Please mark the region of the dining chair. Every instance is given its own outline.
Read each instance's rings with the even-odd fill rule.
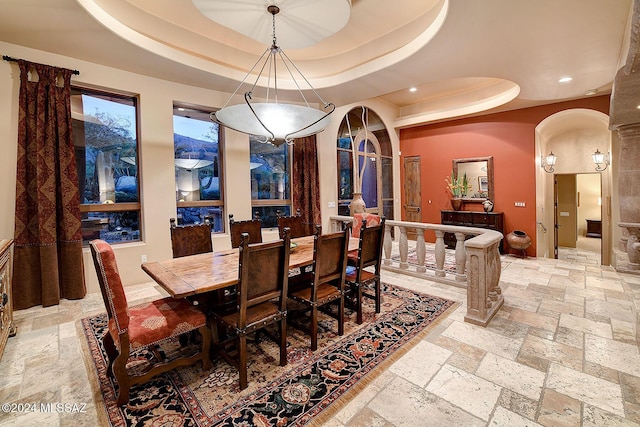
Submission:
[[[344,332],[344,302],[345,272],[347,264],[347,254],[350,229],[348,225],[343,231],[329,234],[321,234],[321,227],[316,225],[316,232],[314,236],[313,281],[307,286],[289,293],[289,297],[305,306],[305,311],[310,311],[310,320],[309,331],[312,351],[317,350],[318,320],[318,311],[320,307],[334,302],[338,302],[338,311],[335,317],[338,323],[338,335],[342,336]]]
[[[305,221],[302,217],[299,208],[294,216],[281,216],[279,210],[277,213],[277,220],[280,238],[282,238],[283,230],[288,227],[290,230],[290,235],[292,239],[300,237],[311,236],[313,235],[315,226],[313,223]]]
[[[347,261],[348,265],[346,277],[347,288],[347,301],[353,305],[357,314],[357,324],[363,323],[363,316],[362,309],[363,297],[371,298],[375,300],[375,312],[380,314],[381,308],[381,294],[380,275],[385,223],[385,219],[383,216],[377,225],[370,226],[365,219],[360,230],[358,248],[354,256],[350,252]],[[374,295],[364,292],[364,287],[372,281],[374,284]]]
[[[203,253],[211,253],[213,250],[209,217],[205,217],[203,223],[199,224],[177,225],[175,218],[170,218],[170,229],[173,258],[195,255]],[[187,297],[195,304],[200,306],[205,312],[212,308],[223,307],[230,309],[235,306],[235,286]]]
[[[232,249],[240,246],[243,232],[249,234],[249,241],[251,244],[258,243],[262,243],[262,221],[257,217],[251,220],[235,221],[233,214],[229,214],[229,229]]]
[[[211,252],[213,251],[209,218],[205,217],[204,222],[200,224],[176,225],[176,218],[170,218],[170,229],[172,246],[173,258]]]
[[[132,385],[145,383],[155,376],[181,366],[190,365],[202,360],[202,370],[209,370],[212,365],[209,355],[211,335],[206,316],[200,309],[194,306],[187,299],[176,299],[169,297],[138,305],[129,307],[119,273],[114,253],[111,247],[107,242],[98,239],[90,241],[90,248],[108,318],[108,329],[103,338],[104,347],[108,357],[107,375],[115,377],[118,385],[117,405],[123,405],[129,401],[129,392]],[[195,330],[201,334],[201,342],[199,351],[177,357],[172,360],[166,360],[157,349],[157,345]],[[144,348],[150,349],[158,359],[147,371],[127,370],[127,363],[133,354]]]
[[[244,389],[248,386],[247,373],[248,354],[247,349],[247,335],[258,331],[274,323],[279,324],[279,335],[276,339],[280,347],[280,367],[287,364],[286,334],[287,326],[287,300],[290,247],[290,238],[286,229],[284,239],[265,243],[252,243],[248,233],[242,233],[239,249],[239,278],[237,286],[237,309],[232,313],[221,313],[214,310],[211,315],[219,327],[213,329],[213,346],[225,360],[238,369],[240,389]],[[222,336],[218,331],[226,331],[231,335],[227,338]]]

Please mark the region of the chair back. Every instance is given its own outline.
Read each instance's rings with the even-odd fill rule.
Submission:
[[[385,218],[382,217],[379,224],[371,226],[366,221],[364,227],[360,230],[357,266],[358,271],[359,271],[367,267],[374,266],[376,275],[379,275],[382,257],[383,244],[385,224]]]
[[[350,224],[342,231],[323,235],[319,226],[314,237],[314,260],[315,284],[328,283],[332,283],[342,290],[344,289],[344,285],[347,262],[347,258],[350,229]]]
[[[368,213],[357,213],[353,215],[354,219],[353,221],[352,236],[355,237],[360,237],[360,231],[366,221],[366,226],[374,226],[379,224],[381,220],[380,215]]]
[[[262,224],[260,219],[256,219],[239,221],[234,221],[233,214],[229,214],[229,229],[232,248],[240,247],[243,233],[247,233],[249,236],[249,244],[262,243]]]
[[[210,226],[208,220],[201,224],[177,225],[175,218],[170,218],[170,227],[173,257],[174,258],[192,255],[209,252],[213,251]]]
[[[278,224],[279,233],[281,240],[283,237],[283,232],[285,228],[290,228],[290,235],[291,239],[306,236],[310,236],[314,234],[314,224],[309,222],[304,221],[298,210],[298,214],[293,216],[278,216],[277,220]]]
[[[250,307],[270,300],[277,299],[280,310],[285,312],[288,287],[288,280],[290,249],[290,237],[285,229],[285,238],[272,242],[251,244],[248,233],[242,233],[241,238],[239,261],[239,280],[237,286],[237,297],[239,312],[238,328],[244,328],[246,324],[246,310]]]
[[[110,245],[106,242],[97,238],[89,243],[104,302],[108,315],[109,319],[114,321],[119,334],[125,332],[129,325],[130,316],[126,297],[119,273],[114,253]]]

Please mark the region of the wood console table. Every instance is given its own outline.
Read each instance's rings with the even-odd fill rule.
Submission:
[[[504,235],[504,214],[500,212],[458,211],[452,210],[443,210],[441,213],[441,223],[445,225],[466,226],[471,227],[491,229],[499,232]],[[444,240],[448,247],[455,248],[456,240],[454,233],[445,233]],[[499,247],[500,253],[504,253],[504,238]]]
[[[602,229],[601,220],[592,220],[586,219],[587,224],[586,237],[590,237],[601,238],[602,236]]]

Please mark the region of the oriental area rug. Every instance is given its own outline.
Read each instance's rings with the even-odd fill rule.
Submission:
[[[458,303],[382,283],[382,310],[378,315],[374,311],[372,300],[365,298],[364,321],[360,326],[355,321],[355,314],[347,309],[344,336],[338,336],[336,320],[327,315],[320,315],[318,350],[311,352],[308,334],[288,324],[288,366],[279,367],[279,347],[265,335],[260,335],[249,342],[248,371],[249,387],[243,391],[239,390],[237,370],[213,354],[213,369],[203,372],[200,363],[155,377],[147,383],[131,387],[129,403],[119,407],[115,403],[117,387],[106,372],[107,360],[101,339],[107,328],[107,313],[83,319],[80,325],[86,337],[87,367],[95,387],[96,407],[105,424],[115,426],[289,426],[318,425],[332,416],[382,371],[407,351],[436,324],[457,307]],[[138,369],[149,359],[155,357],[152,352],[143,351],[130,358],[128,369]],[[180,350],[179,342],[169,342],[162,350],[169,353]]]

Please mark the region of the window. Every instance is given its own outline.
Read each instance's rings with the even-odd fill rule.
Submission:
[[[356,107],[346,115],[340,126],[337,141],[338,195],[338,215],[350,216],[350,207],[355,189],[355,180],[361,181],[361,193],[367,207],[366,211],[383,215],[388,219],[393,219],[393,186],[392,153],[390,137],[382,121],[376,113],[365,107]],[[354,177],[354,154],[352,142],[357,149],[358,167],[358,177]]]
[[[137,132],[137,101],[136,97],[73,87],[71,96],[73,129],[81,202],[82,227],[83,243],[87,245],[90,240],[99,238],[111,243],[134,241],[140,241],[140,216]]]
[[[209,118],[210,111],[179,105],[174,105],[173,114],[177,215],[177,224],[191,224],[202,223],[207,216],[210,220],[212,232],[224,232],[224,227],[223,213],[224,209],[222,186],[222,142],[220,126]]]
[[[289,216],[291,212],[290,187],[290,146],[286,144],[278,146],[259,142],[258,137],[250,136],[250,159],[251,181],[252,210],[262,221],[263,228],[277,227],[277,212],[284,216]]]

